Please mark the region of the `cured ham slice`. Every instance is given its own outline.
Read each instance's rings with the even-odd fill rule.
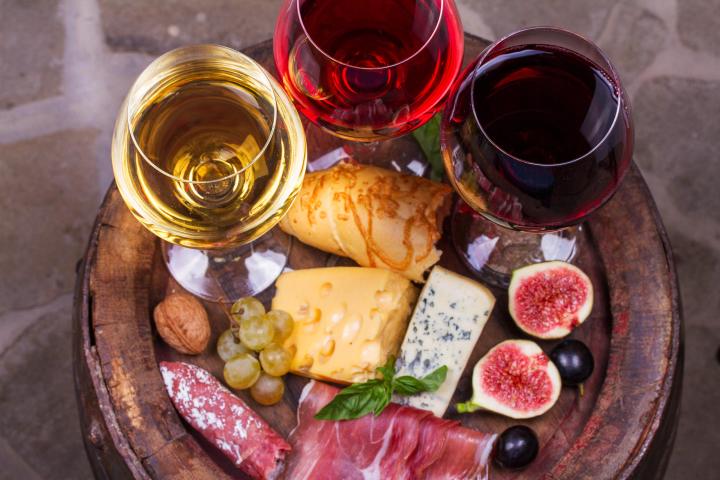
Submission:
[[[235,465],[252,478],[257,479],[275,479],[282,473],[285,457],[291,446],[238,397],[233,394],[208,372],[196,366],[181,362],[161,362],[160,369],[169,395],[177,410],[184,419],[227,456]]]
[[[430,467],[443,456],[445,449],[445,444],[448,435],[451,430],[456,427],[457,422],[441,419],[430,415],[422,424],[418,441],[418,445],[410,462],[410,469],[418,476],[423,476]],[[491,446],[493,442],[488,442]]]
[[[442,455],[423,472],[422,478],[438,480],[447,479],[476,479],[487,478],[488,470],[488,460],[494,444],[495,435],[490,435],[463,427],[455,427],[448,431]],[[488,440],[489,435],[492,439]]]
[[[289,457],[287,477],[292,479],[333,480],[340,478],[350,480],[471,479],[486,479],[488,474],[488,461],[496,436],[465,428],[457,422],[441,419],[426,411],[391,403],[380,416],[369,415],[359,419],[346,421],[315,420],[314,416],[316,412],[334,398],[339,389],[320,382],[310,381],[302,392],[298,408],[298,425],[288,438],[294,453]]]

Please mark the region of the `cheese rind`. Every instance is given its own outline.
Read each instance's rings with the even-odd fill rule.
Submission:
[[[401,347],[397,365],[399,375],[410,375],[419,378],[444,365],[448,367],[446,380],[436,392],[430,392],[394,399],[400,403],[431,411],[438,416],[442,416],[446,410],[477,341],[494,307],[495,299],[491,292],[483,285],[436,265],[432,271],[420,295]]]
[[[295,352],[290,368],[291,372],[308,377],[343,383],[363,382],[376,376],[376,368],[385,364],[389,355],[396,355],[406,330],[410,313],[418,292],[411,282],[399,274],[383,269],[355,267],[333,267],[301,270],[283,273],[276,282],[277,289],[271,308],[287,311],[295,321],[292,333],[283,346]]]

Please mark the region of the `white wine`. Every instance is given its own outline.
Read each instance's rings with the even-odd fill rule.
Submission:
[[[113,144],[113,167],[117,184],[121,194],[134,215],[151,231],[165,240],[182,246],[205,249],[230,247],[247,243],[258,238],[275,225],[290,206],[301,185],[305,170],[306,152],[304,133],[296,111],[278,83],[246,57],[224,47],[208,46],[195,47],[198,54],[173,63],[173,52],[160,58],[139,77],[119,114]]]

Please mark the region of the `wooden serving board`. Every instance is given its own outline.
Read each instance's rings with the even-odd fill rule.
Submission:
[[[532,427],[540,436],[541,454],[526,470],[512,472],[491,467],[491,479],[662,478],[675,434],[682,372],[682,333],[677,281],[669,244],[651,196],[636,166],[632,168],[615,197],[582,227],[577,264],[590,275],[597,292],[591,317],[571,335],[586,342],[594,354],[596,366],[581,399],[576,388],[564,388],[557,404],[546,415],[527,421],[514,421],[491,413],[447,414],[472,428],[495,433],[520,422]],[[97,478],[237,478],[242,475],[220,454],[179,419],[167,395],[158,368],[158,361],[172,359],[196,363],[222,378],[222,362],[210,346],[203,355],[192,357],[176,353],[159,340],[152,324],[151,310],[167,293],[178,288],[162,264],[159,240],[139,224],[126,208],[115,186],[111,188],[100,210],[78,278],[74,314],[75,378],[86,446]],[[453,401],[465,401],[472,395],[469,375],[475,362],[498,342],[510,338],[525,338],[508,317],[506,291],[494,290],[498,303],[475,349]],[[282,403],[267,408],[254,403],[245,392],[239,395],[285,437],[296,424],[296,402],[306,379],[288,374],[286,395]],[[346,262],[294,241],[289,264],[295,269]],[[451,247],[446,227],[440,264],[471,277]],[[218,305],[207,304],[213,330],[212,345],[229,323]],[[413,140],[399,140],[380,147],[383,155],[406,155],[415,147]],[[246,51],[272,70],[272,47],[267,41]],[[466,59],[476,57],[488,42],[466,35]],[[308,139],[311,153],[338,140],[315,133]],[[271,288],[260,297],[267,304],[273,293]],[[555,342],[539,342],[547,352]]]

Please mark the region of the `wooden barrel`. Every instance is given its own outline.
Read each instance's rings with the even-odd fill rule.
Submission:
[[[676,275],[668,240],[649,192],[637,168],[633,166],[615,197],[583,226],[578,263],[590,276],[597,290],[592,316],[572,334],[589,345],[596,359],[596,371],[588,381],[582,398],[575,389],[565,388],[553,410],[538,418],[523,422],[538,431],[542,447],[539,457],[524,471],[512,472],[494,469],[490,478],[561,479],[662,478],[676,432],[682,373],[682,326]],[[97,479],[141,479],[238,478],[239,472],[178,417],[165,391],[157,361],[168,359],[191,361],[219,376],[223,365],[211,348],[201,356],[188,357],[175,353],[157,339],[151,319],[152,309],[168,291],[177,288],[162,264],[158,240],[131,216],[113,185],[100,209],[77,280],[74,314],[75,381],[86,448]],[[500,340],[521,336],[508,317],[506,292],[495,291],[499,301],[456,391],[456,400],[468,399],[471,390],[469,373],[475,361]],[[287,392],[281,404],[265,408],[247,400],[280,434],[287,435],[295,422],[294,410],[305,379],[289,375]],[[487,412],[461,416],[448,414],[470,427],[497,433],[515,422]],[[324,254],[296,242],[289,260],[297,265]],[[227,326],[227,319],[217,305],[207,304],[213,328],[213,341]],[[272,70],[272,43],[264,42],[246,51]],[[470,276],[448,244],[440,264]],[[466,35],[466,59],[477,56],[488,42]],[[552,342],[540,342],[546,350]]]

